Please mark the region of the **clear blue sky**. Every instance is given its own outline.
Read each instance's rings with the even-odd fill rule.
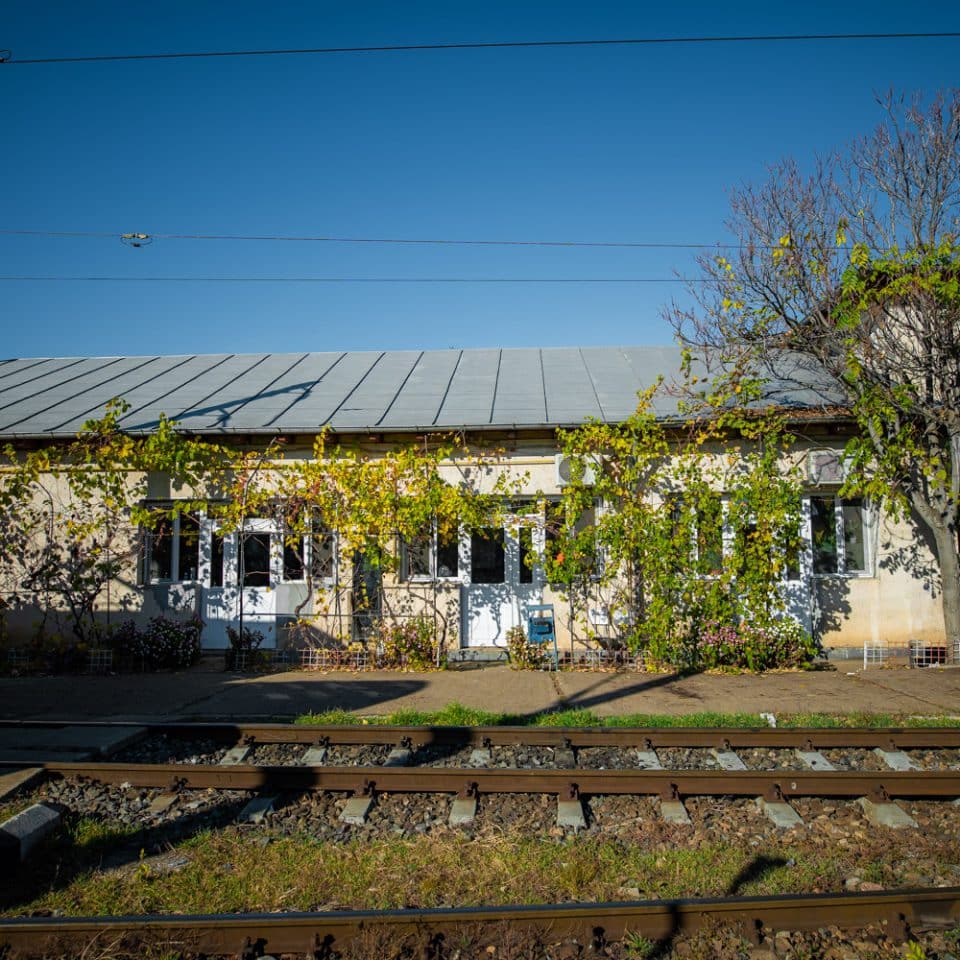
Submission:
[[[476,50],[0,67],[0,230],[245,234],[418,238],[722,242],[730,186],[763,178],[765,165],[788,153],[804,161],[869,131],[881,119],[873,94],[890,89],[931,92],[958,82],[960,39]],[[669,343],[660,307],[684,288],[668,284],[337,284],[60,281],[0,282],[3,356],[181,353]],[[487,0],[480,2],[210,2],[179,0],[155,4],[5,0],[0,42],[16,59],[162,52],[444,42],[788,33],[943,31],[960,30],[960,7],[944,2],[666,3]],[[692,251],[404,246],[317,243],[159,240],[139,250],[110,239],[0,236],[0,275],[135,276],[667,278],[692,272]]]

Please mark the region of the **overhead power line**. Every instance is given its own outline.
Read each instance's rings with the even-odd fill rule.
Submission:
[[[703,243],[660,241],[584,241],[562,240],[488,239],[398,238],[287,235],[172,234],[121,233],[85,231],[60,231],[0,229],[0,235],[15,236],[35,236],[71,238],[121,239],[144,245],[152,240],[245,241],[268,242],[309,242],[355,244],[485,246],[582,247],[605,248],[641,248],[695,249],[740,247],[737,243]]]
[[[934,32],[845,33],[816,34],[722,35],[671,37],[608,38],[604,39],[462,42],[329,47],[159,53],[14,59],[10,50],[0,51],[0,63],[10,65],[31,65],[75,63],[240,57],[410,52],[453,50],[647,45],[837,41],[855,41],[960,38],[960,31],[938,31]]]
[[[0,275],[0,281],[69,281],[130,282],[281,283],[401,283],[442,284],[446,283],[469,284],[549,284],[556,283],[575,284],[646,284],[704,282],[681,277],[670,278],[594,277],[412,277],[324,277],[308,276],[292,277],[168,276],[90,276],[42,275]]]

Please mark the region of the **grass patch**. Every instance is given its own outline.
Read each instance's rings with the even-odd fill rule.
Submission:
[[[773,840],[759,848],[722,842],[681,841],[679,846],[630,843],[586,837],[554,842],[512,834],[471,840],[454,834],[413,839],[370,839],[342,844],[321,843],[306,837],[272,837],[270,842],[234,831],[200,834],[176,848],[190,863],[176,872],[153,872],[147,860],[132,870],[90,873],[46,886],[29,902],[17,902],[14,913],[56,909],[70,915],[125,913],[277,911],[459,906],[622,900],[636,890],[645,898],[779,894],[818,890],[839,890],[848,875],[876,876],[892,886],[907,880],[891,864],[910,864],[911,837],[883,840],[861,849],[821,849],[799,841],[785,846]],[[938,860],[947,861],[958,853],[953,842],[939,852]]]
[[[769,726],[767,719],[759,714],[706,712],[683,714],[640,714],[601,716],[584,709],[558,710],[526,715],[503,714],[472,708],[452,702],[439,711],[400,710],[387,715],[365,716],[340,710],[303,714],[294,721],[298,724],[338,725],[351,724],[370,724],[388,726],[466,726],[601,727],[676,728],[761,728]],[[926,727],[960,728],[960,716],[925,717],[855,712],[848,714],[809,713],[790,715],[776,715],[777,726],[787,728],[845,728]]]

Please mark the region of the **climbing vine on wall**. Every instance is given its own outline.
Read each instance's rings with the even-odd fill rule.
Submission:
[[[582,632],[618,642],[651,661],[684,667],[741,666],[755,669],[804,661],[814,653],[811,641],[788,615],[783,583],[799,562],[800,484],[783,421],[775,415],[753,413],[739,405],[718,404],[708,417],[701,415],[667,426],[652,405],[659,385],[642,394],[636,412],[620,424],[594,422],[560,435],[561,448],[572,464],[572,481],[564,489],[545,563],[548,580],[562,586],[574,600]]]

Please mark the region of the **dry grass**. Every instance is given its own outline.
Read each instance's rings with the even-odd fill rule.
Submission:
[[[951,865],[960,862],[960,842],[954,838],[882,833],[846,847],[823,848],[796,834],[782,845],[775,839],[761,845],[704,842],[688,834],[654,844],[628,843],[585,837],[556,842],[514,834],[472,840],[453,834],[413,839],[375,839],[332,845],[301,838],[269,837],[230,830],[198,835],[176,847],[178,856],[188,862],[174,870],[155,869],[149,858],[119,870],[65,869],[53,859],[34,867],[34,875],[4,896],[9,912],[60,911],[70,915],[316,910],[526,904],[624,899],[631,889],[655,898],[839,890],[850,875],[876,879],[891,887],[916,883],[909,866],[922,861],[925,870],[951,877]]]

